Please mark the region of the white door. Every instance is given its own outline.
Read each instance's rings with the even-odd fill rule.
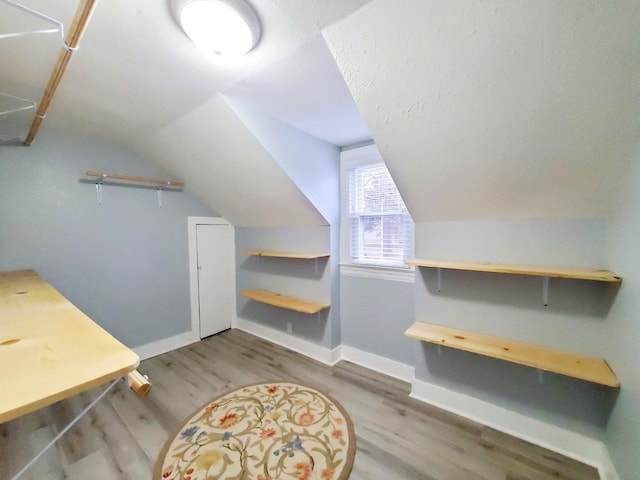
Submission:
[[[200,338],[204,338],[230,328],[235,306],[235,268],[233,227],[229,225],[198,224],[196,228],[197,250],[197,267]]]

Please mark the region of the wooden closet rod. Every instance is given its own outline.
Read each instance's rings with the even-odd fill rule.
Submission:
[[[107,180],[107,179],[135,182],[153,184],[174,187],[183,187],[185,183],[176,181],[135,176],[113,173],[108,173],[96,171],[87,171],[86,176]]]
[[[65,44],[61,50],[37,110],[29,132],[24,143],[29,147],[32,143],[41,123],[45,116],[51,101],[58,87],[62,77],[75,50],[77,50],[79,43],[88,25],[89,21],[99,0],[80,0],[73,22],[65,40]]]

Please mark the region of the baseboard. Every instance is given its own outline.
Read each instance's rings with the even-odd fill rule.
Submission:
[[[601,464],[598,468],[599,475],[601,480],[621,480],[617,472],[610,456],[608,450],[603,443],[601,452],[602,458]]]
[[[488,402],[441,387],[428,382],[412,379],[411,397],[438,407],[513,436],[559,453],[563,455],[594,467],[598,469],[602,480],[618,480],[617,474],[610,459],[605,445],[601,442],[588,437],[526,416],[503,408]]]
[[[340,347],[330,349],[301,338],[255,322],[237,317],[232,323],[233,327],[246,332],[257,336],[323,363],[332,366],[340,360]]]
[[[199,341],[201,339],[193,332],[187,332],[153,342],[148,343],[131,349],[143,360],[183,347]]]
[[[602,480],[620,480],[605,445],[601,442],[588,437],[526,416],[503,408],[488,402],[419,380],[414,377],[414,367],[368,352],[344,345],[331,349],[258,323],[237,317],[232,320],[232,327],[254,335],[331,366],[343,359],[386,375],[411,383],[411,397],[438,407],[487,426],[597,468]],[[137,347],[133,349],[142,360],[194,343],[200,340],[194,332],[186,332],[181,334]]]
[[[341,345],[341,357],[342,359],[389,376],[408,382],[412,381],[414,377],[414,367],[382,356],[364,351],[350,346]]]

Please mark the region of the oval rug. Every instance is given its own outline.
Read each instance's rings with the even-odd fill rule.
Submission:
[[[352,469],[355,452],[355,435],[352,422],[343,407],[333,398],[312,388],[292,383],[278,382],[245,386],[219,396],[196,411],[166,443],[161,452],[155,467],[153,480],[347,480]]]

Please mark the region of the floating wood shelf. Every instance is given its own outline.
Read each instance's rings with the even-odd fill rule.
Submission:
[[[621,277],[609,271],[604,270],[574,267],[540,266],[533,265],[469,262],[458,262],[424,259],[411,259],[406,261],[407,264],[422,267],[426,267],[459,270],[525,275],[547,277],[565,278],[609,282],[622,282]]]
[[[171,180],[159,179],[127,175],[115,173],[110,173],[95,171],[87,171],[86,176],[95,178],[99,180],[108,180],[124,182],[141,183],[166,187],[175,188],[182,188],[185,183]]]
[[[249,299],[274,306],[285,309],[287,309],[309,314],[314,314],[330,307],[330,305],[317,302],[310,300],[293,297],[263,289],[258,288],[244,291],[243,290],[242,295]]]
[[[273,257],[281,258],[304,259],[314,259],[328,257],[331,255],[328,253],[310,253],[290,252],[267,250],[257,249],[252,250],[246,250],[242,252],[246,255],[252,256]]]
[[[592,382],[612,387],[620,387],[620,383],[615,374],[605,360],[561,351],[522,342],[436,325],[419,322],[415,322],[405,333],[408,337],[427,342],[467,351],[503,360]]]

